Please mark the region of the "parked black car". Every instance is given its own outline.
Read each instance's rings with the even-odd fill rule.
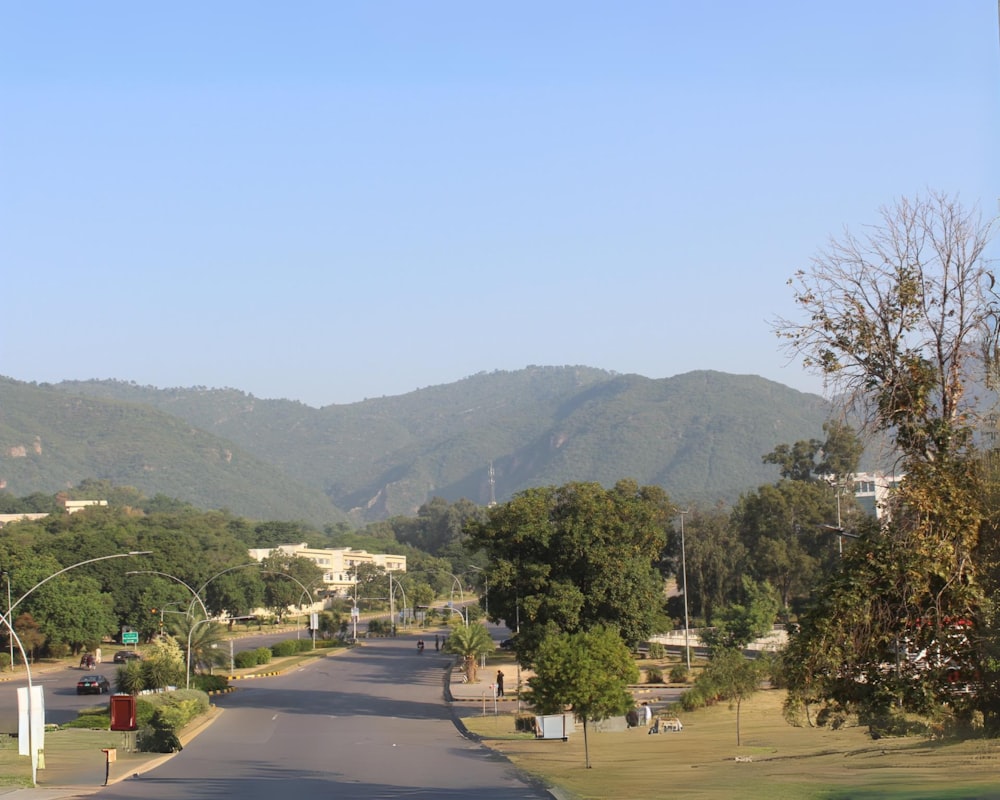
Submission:
[[[110,693],[111,687],[107,678],[101,675],[88,675],[81,678],[77,684],[77,694],[99,694]]]
[[[122,650],[117,652],[114,656],[113,661],[117,664],[124,664],[131,660],[141,660],[142,656],[138,652]]]

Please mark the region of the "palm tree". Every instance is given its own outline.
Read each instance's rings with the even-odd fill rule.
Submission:
[[[187,648],[190,641],[190,653],[189,662],[193,670],[198,671],[224,664],[227,660],[226,651],[220,646],[225,640],[225,627],[216,622],[185,616],[176,619],[173,625],[174,635],[187,660],[188,657]]]
[[[480,656],[488,654],[493,651],[495,646],[491,635],[486,627],[481,624],[466,625],[457,623],[451,630],[444,646],[444,651],[459,655],[463,660],[463,667],[468,683],[476,683],[477,673],[477,663]]]

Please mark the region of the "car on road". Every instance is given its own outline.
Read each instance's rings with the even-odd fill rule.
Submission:
[[[102,675],[88,675],[81,678],[77,683],[76,690],[78,694],[99,694],[110,693],[111,689],[110,683],[107,678]]]
[[[142,656],[138,652],[123,650],[116,652],[113,658],[114,663],[119,664],[124,664],[131,660],[141,660]]]
[[[515,642],[513,638],[508,638],[501,641],[499,647],[503,650],[513,650],[515,646]]]

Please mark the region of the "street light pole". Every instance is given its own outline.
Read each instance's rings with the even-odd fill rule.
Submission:
[[[6,577],[7,591],[8,615],[12,604],[11,601],[11,592],[10,573],[6,569],[2,574]],[[9,637],[10,657],[10,667],[13,672],[14,658],[14,637],[11,633]]]
[[[677,509],[681,522],[682,572],[683,587],[685,647],[686,667],[690,674],[691,666],[689,638],[688,585],[686,575],[686,556],[685,539],[684,518],[691,510],[681,510]]]

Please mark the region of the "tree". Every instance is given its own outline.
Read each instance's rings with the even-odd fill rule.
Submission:
[[[322,582],[323,570],[310,559],[299,556],[292,556],[280,551],[273,551],[261,561],[261,572],[264,585],[264,605],[280,620],[290,607],[308,605],[315,601],[315,589]],[[308,591],[304,592],[303,587]]]
[[[741,745],[740,713],[742,701],[756,692],[759,687],[761,678],[761,662],[747,659],[740,650],[732,648],[724,648],[716,652],[696,682],[698,688],[706,697],[711,696],[724,700],[735,706],[736,714],[736,734],[737,746]]]
[[[746,551],[754,556],[747,561],[747,573],[757,581],[767,581],[778,591],[783,608],[788,608],[795,597],[808,597],[811,591],[837,563],[834,537],[823,526],[836,520],[835,494],[827,483],[792,480],[781,480],[776,484],[763,486],[740,497],[731,514],[731,524]]]
[[[974,366],[996,366],[1000,352],[1000,308],[985,253],[994,226],[941,193],[928,198],[902,199],[894,207],[882,209],[883,226],[871,228],[861,240],[848,232],[813,259],[812,270],[800,270],[792,281],[795,301],[804,314],[805,323],[779,319],[775,328],[792,352],[867,411],[866,420],[874,429],[891,432],[909,461],[932,462],[962,451],[968,444],[971,407],[964,388]]]
[[[249,563],[246,569],[240,569],[220,575],[211,581],[206,588],[205,602],[210,612],[217,614],[227,613],[231,617],[247,616],[252,609],[260,607],[264,601],[264,585],[256,563]]]
[[[634,481],[622,481],[609,491],[595,483],[571,483],[561,487],[532,488],[518,494],[510,502],[490,508],[487,522],[470,526],[471,543],[484,551],[491,566],[488,574],[491,617],[506,620],[511,627],[520,622],[518,656],[528,658],[550,624],[564,632],[576,632],[600,625],[616,627],[625,641],[637,641],[648,637],[663,604],[663,578],[654,567],[663,552],[670,503],[660,487],[639,487]]]
[[[894,706],[924,710],[927,696],[940,697],[955,709],[967,703],[947,694],[939,670],[924,670],[908,684],[892,679],[865,682],[897,659],[886,656],[920,629],[931,643],[963,656],[950,629],[952,619],[968,620],[983,637],[993,628],[988,597],[996,587],[984,585],[980,535],[989,513],[981,468],[972,437],[979,416],[975,397],[966,392],[968,382],[978,373],[994,384],[1000,359],[1000,307],[985,252],[994,226],[941,193],[882,209],[882,224],[860,239],[847,232],[813,260],[812,269],[800,271],[791,282],[805,322],[778,321],[777,330],[791,350],[860,408],[869,430],[889,433],[901,455],[901,468],[907,475],[896,495],[889,523],[858,541],[839,574],[824,588],[791,648],[798,660],[790,684],[792,702],[821,698],[842,703],[857,703],[873,711]],[[999,698],[984,686],[976,702],[987,713]],[[865,587],[860,597],[850,589]]]
[[[14,630],[20,640],[25,651],[33,660],[37,655],[37,651],[46,641],[46,637],[30,613],[24,612],[16,617],[13,624]]]
[[[780,444],[771,452],[762,457],[762,462],[779,465],[781,477],[791,480],[806,481],[813,479],[813,474],[816,464],[816,458],[822,447],[822,443],[818,439],[796,441],[793,445]]]
[[[359,604],[364,604],[368,607],[377,602],[387,601],[389,589],[385,569],[370,562],[359,562],[348,570],[355,581],[354,590],[354,596]]]
[[[832,418],[822,425],[826,437],[817,456],[821,459],[814,469],[815,474],[822,476],[829,475],[838,480],[857,472],[859,463],[864,451],[864,443],[853,428],[845,422]]]
[[[597,626],[589,630],[573,633],[549,633],[539,644],[535,660],[535,675],[527,680],[531,691],[529,700],[540,714],[556,714],[568,709],[583,722],[586,768],[591,768],[588,737],[588,721],[597,722],[629,711],[635,703],[627,685],[638,680],[638,670],[628,648],[614,629],[604,626]]]
[[[113,633],[116,627],[116,620],[113,613],[113,598],[108,594],[101,592],[99,582],[90,577],[66,575],[41,587],[30,596],[30,606],[35,617],[46,634],[48,646],[64,644],[76,655],[83,649],[98,646],[102,638]]]
[[[745,602],[730,605],[721,612],[713,628],[704,630],[701,638],[713,652],[732,649],[740,651],[753,641],[765,635],[771,631],[779,609],[779,601],[771,586],[765,582],[760,585],[747,576],[743,576],[742,582]]]
[[[730,524],[730,513],[720,508],[708,510],[693,508],[686,518],[685,557],[688,585],[679,587],[688,597],[689,609],[707,624],[712,624],[717,610],[738,599],[735,591],[740,585],[740,576],[748,570],[746,548],[740,539],[736,528]],[[673,530],[668,538],[675,574],[682,576],[679,532]],[[671,614],[679,619],[683,613],[681,606],[675,612],[672,606]]]
[[[487,628],[481,624],[474,624],[466,625],[456,620],[450,627],[450,632],[445,642],[444,651],[455,654],[461,657],[467,682],[474,684],[477,680],[477,663],[481,655],[487,655],[493,651],[495,647],[492,637]]]

